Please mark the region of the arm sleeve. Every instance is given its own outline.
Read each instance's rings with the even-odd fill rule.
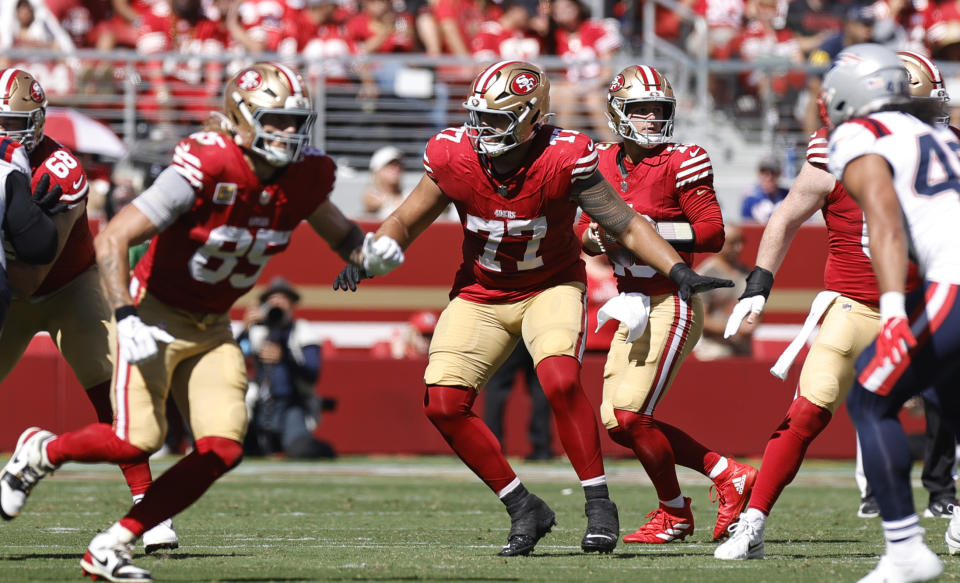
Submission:
[[[724,239],[724,224],[720,208],[713,189],[702,186],[682,194],[680,200],[680,205],[691,226],[694,233],[694,252],[718,252],[723,245]]]
[[[33,202],[31,191],[27,177],[22,172],[10,172],[5,179],[6,207],[3,219],[3,229],[7,239],[12,245],[18,260],[31,264],[47,264],[55,259],[58,245],[58,233],[53,221]]]
[[[172,167],[168,167],[160,174],[152,185],[132,202],[140,211],[144,213],[159,230],[163,230],[170,226],[178,217],[192,207],[196,197],[196,193],[188,181],[184,178]]]

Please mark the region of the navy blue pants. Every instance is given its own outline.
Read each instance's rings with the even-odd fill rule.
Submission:
[[[861,443],[865,475],[877,499],[883,521],[899,520],[915,513],[910,477],[912,460],[906,436],[897,416],[905,400],[930,388],[935,391],[941,405],[942,422],[956,434],[960,415],[960,296],[957,285],[925,281],[921,288],[908,295],[906,305],[912,332],[919,342],[899,365],[885,369],[874,362],[875,343],[866,348],[857,361],[857,378],[846,402]],[[864,370],[871,374],[866,386],[858,380]]]

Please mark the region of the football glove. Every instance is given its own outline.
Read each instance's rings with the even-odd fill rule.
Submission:
[[[68,209],[68,205],[60,201],[62,189],[58,183],[51,188],[50,183],[51,179],[50,174],[45,173],[40,178],[32,194],[34,202],[49,216],[58,214]]]
[[[142,322],[133,306],[124,306],[116,310],[118,346],[121,358],[130,364],[138,364],[156,356],[158,352],[157,341],[169,343],[174,341],[174,337],[165,331],[155,326],[148,325]]]
[[[765,306],[765,302],[768,297],[774,282],[774,277],[771,272],[756,265],[746,279],[746,286],[744,291],[728,319],[724,332],[724,338],[729,338],[736,334],[743,320],[750,314],[761,314]]]
[[[678,294],[682,300],[687,301],[693,294],[721,287],[733,287],[734,283],[730,280],[699,275],[687,265],[685,263],[679,262],[672,267],[669,273],[669,278],[679,287]]]
[[[885,320],[875,342],[875,355],[859,375],[858,381],[869,390],[881,395],[888,394],[894,385],[869,379],[877,368],[892,369],[903,360],[909,358],[909,350],[917,345],[917,341],[910,329],[909,322],[905,315],[900,315]]]
[[[363,260],[362,265],[365,272],[370,276],[385,275],[403,263],[404,259],[404,253],[398,242],[387,236],[376,237],[373,233],[366,233],[362,248]]]
[[[369,275],[363,267],[351,263],[345,266],[333,283],[333,290],[351,291],[355,292],[360,281],[374,277]]]

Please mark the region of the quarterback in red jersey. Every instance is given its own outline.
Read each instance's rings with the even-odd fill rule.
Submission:
[[[522,61],[502,61],[486,68],[476,79],[464,105],[470,115],[464,127],[445,129],[429,141],[424,157],[425,175],[403,204],[383,222],[376,234],[407,246],[452,202],[456,206],[463,228],[462,263],[455,276],[450,302],[439,318],[429,350],[429,360],[425,374],[425,413],[457,454],[504,503],[513,523],[501,556],[527,555],[555,523],[554,514],[544,501],[526,490],[501,452],[497,438],[471,409],[478,392],[521,339],[526,345],[555,418],[561,442],[584,488],[588,525],[580,546],[587,552],[612,552],[620,535],[617,508],[608,496],[596,420],[580,384],[580,367],[585,338],[585,271],[573,226],[578,204],[609,232],[662,273],[668,273],[688,294],[732,282],[697,276],[656,232],[621,200],[597,170],[597,153],[589,136],[549,125],[549,82],[539,67]],[[354,288],[364,271],[352,265],[341,273],[334,287]]]
[[[605,369],[601,419],[613,440],[634,452],[654,483],[660,507],[652,513],[649,522],[623,540],[629,543],[665,543],[686,538],[695,529],[689,499],[682,495],[674,465],[680,463],[713,479],[720,506],[712,538],[721,539],[746,505],[757,470],[706,448],[680,429],[653,418],[680,366],[699,339],[703,328],[703,306],[699,297],[681,298],[676,283],[626,252],[614,241],[603,241],[597,225],[584,215],[577,226],[586,252],[593,254],[610,251],[620,295],[607,302],[598,312],[599,321],[620,320],[619,327],[610,346]],[[612,130],[622,139],[617,143],[599,144],[599,170],[610,183],[615,184],[622,199],[655,226],[660,235],[670,242],[688,265],[693,263],[693,252],[717,252],[724,243],[724,224],[713,186],[713,171],[707,151],[694,144],[672,144],[676,99],[668,79],[654,67],[632,64],[615,76],[608,90],[607,116]]]
[[[27,149],[34,185],[44,177],[61,190],[60,202],[67,208],[53,219],[59,234],[56,260],[44,265],[28,265],[15,260],[8,263],[8,270],[15,295],[10,317],[0,337],[0,380],[4,379],[17,364],[34,335],[42,331],[48,332],[70,366],[94,407],[99,422],[110,423],[113,418],[110,395],[111,364],[108,331],[111,314],[100,287],[92,236],[87,219],[86,206],[89,184],[83,169],[70,151],[43,133],[47,101],[41,85],[26,71],[10,68],[0,71],[0,135],[17,140]],[[139,502],[152,480],[148,462],[120,465],[135,501]],[[178,547],[178,539],[169,521],[145,533],[144,542],[147,551]]]
[[[725,337],[734,334],[744,318],[756,319],[760,315],[791,241],[801,224],[819,210],[824,214],[828,237],[828,255],[824,273],[824,291],[817,296],[801,332],[770,372],[785,379],[793,359],[822,316],[823,321],[802,367],[797,396],[765,448],[759,476],[747,511],[743,514],[733,537],[714,551],[717,559],[734,560],[763,558],[765,521],[780,494],[798,472],[808,446],[826,426],[853,386],[857,356],[874,341],[880,329],[879,292],[869,253],[870,240],[862,209],[827,169],[829,120],[821,114],[825,125],[811,136],[806,161],[787,196],[774,212],[764,230],[755,267],[748,278],[746,289],[728,322]],[[946,97],[940,72],[930,60],[918,54],[904,51],[898,55],[911,76],[911,93],[915,100],[928,100],[945,111]],[[916,286],[916,272],[912,267],[909,285]]]
[[[276,63],[257,63],[242,70],[226,84],[223,111],[212,117],[206,129],[179,142],[172,163],[147,190],[115,216],[94,241],[107,301],[115,316],[115,366],[111,395],[115,413],[112,426],[101,422],[58,436],[36,427],[25,430],[0,479],[6,487],[0,493],[5,514],[16,517],[37,481],[66,461],[141,462],[161,447],[166,430],[165,403],[170,394],[191,427],[196,449],[164,473],[126,515],[92,540],[80,564],[86,573],[112,581],[151,581],[151,574],[132,563],[132,545],[148,529],[188,507],[219,477],[239,463],[247,420],[244,399],[247,383],[243,356],[231,333],[228,310],[235,299],[250,289],[270,257],[286,249],[294,227],[304,220],[346,259],[357,248],[354,260],[364,264],[359,252],[363,232],[329,201],[336,166],[328,156],[307,146],[314,116],[303,80],[292,70]],[[127,254],[130,246],[152,238],[148,251],[130,278]]]

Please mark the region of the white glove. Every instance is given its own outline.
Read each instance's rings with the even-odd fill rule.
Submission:
[[[373,233],[366,233],[362,248],[364,270],[371,276],[378,276],[387,274],[404,262],[404,253],[398,242],[387,236],[376,238]]]
[[[117,328],[119,351],[120,357],[130,364],[138,364],[157,355],[158,351],[157,341],[169,343],[174,341],[174,337],[165,331],[155,326],[145,325],[137,314],[130,314],[118,321]]]
[[[762,295],[757,295],[744,298],[738,301],[731,314],[727,322],[724,333],[724,339],[729,338],[736,334],[742,322],[748,314],[753,314],[760,315],[764,309],[766,298]]]

